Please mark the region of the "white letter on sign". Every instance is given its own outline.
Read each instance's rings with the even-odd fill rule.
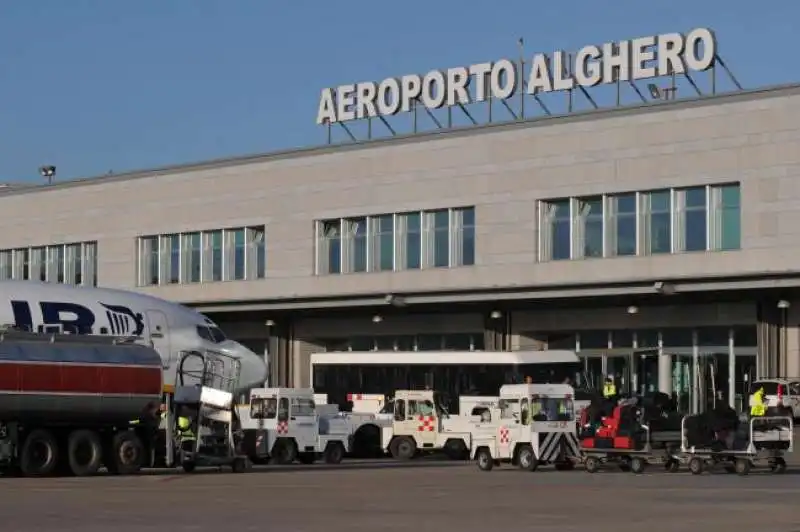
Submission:
[[[704,28],[697,28],[686,35],[685,42],[685,51],[686,55],[685,64],[689,69],[697,71],[705,71],[713,66],[716,58],[716,39],[714,34],[711,30]],[[702,44],[702,50],[699,48]]]
[[[327,123],[335,123],[338,121],[336,116],[333,92],[331,88],[322,89],[321,93],[316,122],[319,125]]]

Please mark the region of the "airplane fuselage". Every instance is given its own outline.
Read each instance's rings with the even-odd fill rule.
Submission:
[[[81,287],[32,281],[0,281],[0,324],[32,332],[49,332],[139,338],[151,344],[159,353],[162,359],[165,384],[172,384],[175,379],[176,366],[181,353],[185,351],[209,349],[237,358],[241,364],[240,391],[262,385],[268,372],[262,356],[227,338],[213,321],[190,308],[143,294],[112,289]]]

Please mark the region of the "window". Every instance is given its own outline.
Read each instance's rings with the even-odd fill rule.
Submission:
[[[426,255],[428,259],[426,265],[428,267],[440,268],[449,266],[450,240],[450,231],[449,210],[439,210],[425,213],[425,225]]]
[[[182,248],[183,252],[182,259],[183,262],[181,279],[183,283],[199,283],[201,280],[201,267],[202,245],[200,232],[194,232],[192,233],[186,233],[181,236],[182,240]]]
[[[565,199],[541,203],[541,260],[560,260],[571,259],[571,240],[570,199]]]
[[[293,416],[303,416],[307,417],[315,415],[315,404],[312,398],[291,398],[291,412]]]
[[[453,210],[455,227],[454,240],[454,266],[470,266],[475,264],[475,209],[471,207]]]
[[[341,249],[342,245],[341,232],[341,220],[329,220],[318,223],[318,258],[319,260],[318,271],[330,274],[336,274],[341,273]]]
[[[139,267],[138,282],[140,286],[167,284],[208,282],[227,280],[247,280],[264,278],[266,254],[264,226],[172,234],[142,237],[138,238],[138,261]]]
[[[343,220],[342,227],[344,238],[343,247],[346,251],[345,255],[346,261],[343,271],[345,273],[367,272],[367,218],[356,218]]]
[[[604,218],[602,197],[593,197],[591,198],[581,198],[577,200],[576,218],[574,228],[574,236],[576,244],[576,248],[573,253],[573,257],[578,258],[582,257],[587,258],[603,257],[603,224]]]
[[[49,282],[64,283],[64,246],[49,246],[47,249],[47,279]]]
[[[712,238],[711,249],[726,250],[735,250],[741,248],[741,223],[740,184],[711,187],[711,204],[713,215],[710,221],[711,229],[710,233]]]
[[[208,280],[213,281],[221,281],[223,278],[223,232],[219,230],[217,231],[213,231],[209,234],[208,245],[210,249],[210,264]]]
[[[390,271],[394,269],[394,215],[384,215],[373,218],[372,226],[373,231],[372,264],[372,271]]]
[[[246,240],[247,245],[246,252],[247,266],[246,279],[263,279],[266,275],[266,257],[265,228],[263,227],[252,227],[247,229]]]
[[[678,207],[676,214],[677,250],[682,251],[706,251],[708,242],[707,237],[708,224],[707,211],[707,192],[706,187],[695,187],[675,191]]]
[[[44,282],[47,280],[46,269],[46,248],[41,247],[30,248],[30,279]]]
[[[222,330],[215,326],[211,325],[200,325],[196,327],[197,334],[200,338],[209,342],[217,344],[222,342],[226,340],[226,337]]]
[[[97,275],[98,271],[97,264],[97,244],[93,242],[83,243],[82,254],[82,265],[83,271],[82,280],[82,284],[93,286],[97,286]]]
[[[671,207],[671,192],[667,190],[650,192],[643,195],[645,217],[644,221],[645,229],[645,240],[644,244],[645,254],[651,254],[670,253],[672,248],[671,243],[672,238]]]
[[[317,240],[317,275],[348,273],[375,272],[429,268],[443,268],[475,265],[475,216],[474,207],[457,208],[370,216],[316,222]]]
[[[96,286],[97,282],[96,271],[97,267],[96,242],[85,242],[37,247],[27,247],[0,251],[0,280],[34,280],[44,282],[62,283],[76,285]]]
[[[159,274],[159,279],[163,280],[163,284],[176,284],[180,283],[180,236],[177,234],[163,235],[160,240],[160,260],[161,270]]]
[[[246,267],[245,263],[246,259],[246,230],[242,228],[222,231],[224,235],[225,259],[225,280],[244,280]]]
[[[13,275],[13,251],[9,250],[0,252],[0,280],[7,280],[12,279]]]
[[[421,213],[410,213],[402,216],[404,231],[404,246],[405,256],[404,269],[417,269],[421,268],[422,249]]]
[[[637,249],[637,202],[635,193],[629,193],[609,197],[608,205],[609,211],[609,226],[608,237],[609,243],[608,247],[610,256],[629,256],[636,255]]]
[[[29,280],[29,272],[30,250],[29,248],[19,249],[13,250],[13,278],[20,280]],[[80,250],[80,245],[77,246]]]

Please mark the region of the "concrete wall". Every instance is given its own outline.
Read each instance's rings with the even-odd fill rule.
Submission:
[[[444,134],[407,141],[377,142],[363,147],[311,150],[301,155],[255,158],[251,162],[155,172],[133,179],[99,179],[88,185],[58,187],[0,197],[0,249],[69,241],[98,240],[100,285],[127,288],[136,286],[136,236],[266,223],[267,227],[267,279],[143,288],[148,293],[183,302],[285,298],[505,286],[654,279],[797,269],[800,238],[800,89],[792,88],[758,94],[716,98],[713,105],[680,103],[641,111],[618,110],[562,119],[545,120],[531,126],[489,128],[463,135]],[[548,198],[742,180],[742,251],[588,260],[536,264],[536,200]],[[317,219],[465,205],[476,205],[477,265],[458,269],[314,276],[313,220]]]

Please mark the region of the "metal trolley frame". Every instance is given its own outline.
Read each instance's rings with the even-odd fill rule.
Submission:
[[[752,467],[765,466],[778,475],[786,471],[787,465],[784,455],[793,451],[793,437],[794,423],[791,417],[776,416],[772,417],[753,417],[749,420],[747,445],[742,449],[727,449],[719,450],[689,446],[686,430],[686,421],[690,416],[684,416],[681,425],[681,449],[680,462],[687,463],[691,474],[700,475],[706,470],[721,466],[726,472],[748,475]],[[772,425],[771,427],[759,428],[764,425]]]
[[[641,449],[597,448],[581,447],[582,460],[587,473],[597,473],[605,464],[617,464],[622,471],[630,471],[636,474],[643,473],[651,465],[660,465],[669,471],[676,471],[679,466],[679,459],[677,455],[680,448],[677,443],[671,448],[667,443],[664,448],[653,448],[650,427],[646,425],[640,425],[645,435],[645,443]]]

